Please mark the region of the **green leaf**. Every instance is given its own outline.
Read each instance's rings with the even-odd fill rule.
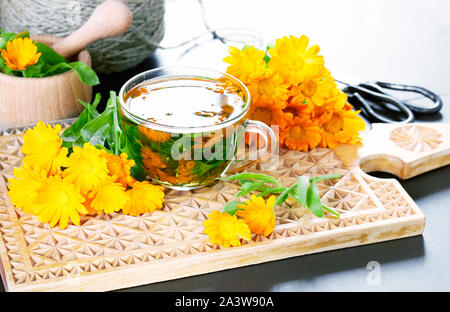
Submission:
[[[288,188],[285,189],[279,196],[276,200],[274,206],[280,205],[286,201],[288,197],[290,192],[295,189],[297,185],[295,184],[294,184]]]
[[[234,201],[230,201],[224,206],[223,211],[225,213],[227,213],[231,215],[235,215],[236,212],[240,210],[244,210],[244,209],[236,207],[238,206],[236,205],[243,204],[243,202]]]
[[[310,184],[307,191],[306,204],[313,214],[320,218],[323,217],[323,211],[321,202],[317,186],[315,181],[313,180]]]
[[[16,36],[18,34],[10,32],[6,32],[0,31],[0,49],[5,49],[6,45],[7,42],[13,40]]]
[[[111,126],[113,123],[112,108],[110,104],[112,99],[110,98],[103,113],[99,115],[95,118],[85,123],[80,130],[80,134],[77,138],[72,145],[81,146],[88,142],[94,145],[100,145],[105,146],[108,150],[110,146],[106,146],[107,138],[112,133]]]
[[[3,73],[8,75],[13,72],[10,68],[6,66],[5,62],[1,57],[0,55],[0,69]]]
[[[68,64],[77,74],[82,82],[87,85],[91,86],[98,85],[100,82],[98,77],[94,70],[83,62],[73,62]]]
[[[302,206],[306,206],[307,193],[309,182],[309,178],[305,176],[299,176],[297,180],[297,190],[296,194],[299,200],[299,202]]]
[[[26,68],[26,69],[22,71],[23,75],[23,77],[42,77],[42,64],[36,64]]]
[[[110,95],[111,106],[112,112],[111,111],[113,123],[111,129],[111,135],[107,137],[107,141],[110,148],[114,153],[116,155],[120,155],[120,151],[125,146],[126,142],[125,136],[119,123],[119,109],[118,105],[119,105],[118,99],[115,92],[111,90]]]
[[[257,190],[261,191],[267,189],[267,185],[266,187],[263,187],[265,182],[263,181],[259,181],[261,182],[247,182],[243,184],[240,188],[240,192],[235,195],[238,197],[244,196],[253,191]]]
[[[46,76],[49,76],[58,74],[63,73],[69,70],[74,70],[82,82],[87,85],[93,86],[99,84],[99,79],[96,73],[87,65],[81,62],[74,62],[70,63],[60,63],[49,67],[45,73]]]
[[[51,48],[44,44],[36,41],[36,45],[38,49],[38,52],[41,52],[40,61],[41,59],[44,64],[50,65],[48,66],[56,65],[62,63],[67,63],[66,59]]]
[[[87,103],[79,99],[79,101],[85,108],[79,116],[77,120],[69,127],[65,129],[61,136],[63,140],[63,146],[68,147],[68,148],[72,147],[72,143],[77,140],[77,138],[81,136],[81,130],[84,125],[97,117],[99,114],[96,109],[101,100],[101,94],[97,93],[94,100],[92,104]]]
[[[136,165],[131,168],[131,174],[135,179],[139,180],[143,180],[147,177],[143,169],[143,165],[142,156],[140,153],[141,149],[141,146],[138,140],[135,139],[140,135],[137,125],[130,125],[125,123],[121,125],[125,135],[126,140],[126,144],[124,148],[120,151],[127,154],[129,159],[133,159],[135,161]]]
[[[97,117],[84,125],[81,130],[81,136],[76,139],[73,144],[79,146],[84,145],[87,141],[93,145],[102,145],[106,147],[105,145],[107,137],[111,132],[111,126],[110,126],[113,122],[111,114],[105,114],[103,113]]]

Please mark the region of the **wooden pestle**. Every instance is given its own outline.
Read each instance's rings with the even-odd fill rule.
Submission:
[[[54,44],[52,47],[55,51],[67,59],[76,54],[84,49],[90,44],[100,39],[118,36],[127,30],[131,24],[132,20],[132,14],[127,5],[123,2],[119,0],[106,0],[96,8],[86,23],[72,34]]]

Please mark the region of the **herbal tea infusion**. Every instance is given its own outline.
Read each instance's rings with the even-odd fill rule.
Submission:
[[[121,106],[121,119],[127,140],[133,142],[133,159],[147,177],[166,185],[179,189],[189,189],[207,185],[223,174],[234,159],[239,145],[243,143],[244,133],[250,121],[247,120],[249,105],[248,91],[239,81],[228,75],[205,70],[204,75],[200,70],[158,69],[137,76],[131,80],[122,88],[120,96]],[[270,128],[258,125],[259,130],[267,132],[272,135]]]

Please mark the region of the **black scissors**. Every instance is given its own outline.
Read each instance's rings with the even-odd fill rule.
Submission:
[[[348,100],[355,108],[360,109],[363,114],[371,121],[389,123],[407,123],[414,122],[415,118],[415,114],[425,115],[438,113],[441,109],[443,104],[441,98],[435,93],[425,88],[418,86],[377,81],[358,83],[350,83],[335,79],[336,82],[343,85],[342,91],[348,94]],[[433,105],[429,107],[418,106],[402,101],[387,93],[383,89],[397,90],[418,93],[432,101]],[[391,113],[404,115],[405,117],[399,121],[392,119],[385,115],[375,111],[372,103],[375,103],[384,110]]]

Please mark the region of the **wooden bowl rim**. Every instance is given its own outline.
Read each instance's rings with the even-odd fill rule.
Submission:
[[[11,75],[3,74],[5,73],[0,72],[0,79],[7,80],[7,79],[16,80],[33,81],[38,80],[43,81],[41,80],[49,79],[48,80],[57,78],[62,78],[66,75],[71,75],[76,72],[72,69],[66,71],[66,72],[54,75],[43,77],[19,77]],[[57,36],[51,35],[31,35],[30,38],[34,41],[40,42],[46,44],[48,44],[40,41],[46,38],[56,40],[61,40],[62,38]],[[85,49],[79,52],[76,56],[76,60],[80,62],[80,55],[85,54],[86,56],[86,61],[90,64],[86,64],[91,68],[91,57],[89,51]]]

